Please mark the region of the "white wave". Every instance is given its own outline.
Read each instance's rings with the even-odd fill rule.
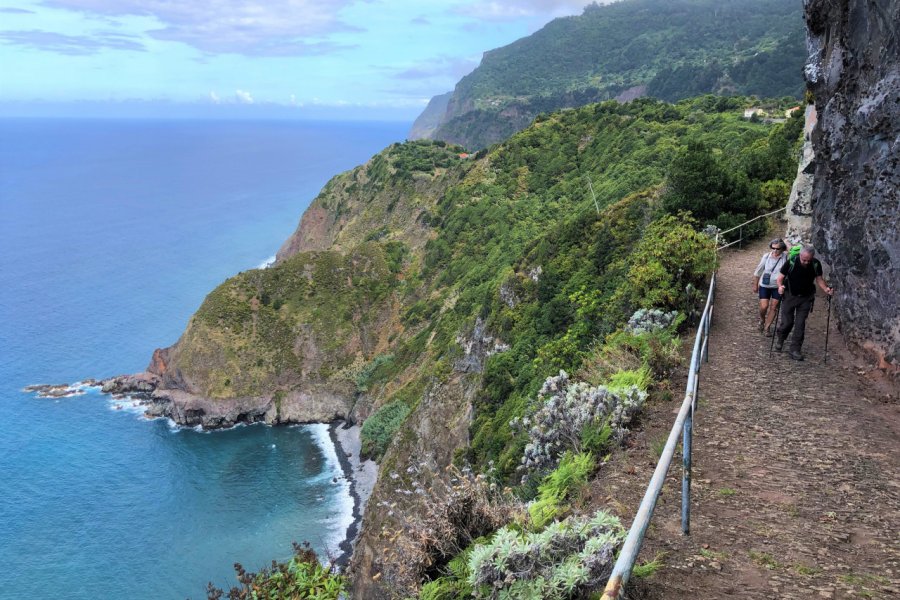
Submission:
[[[328,543],[328,551],[336,555],[340,554],[339,546],[346,538],[347,530],[354,521],[353,513],[354,499],[350,491],[350,482],[346,477],[340,463],[335,446],[329,434],[329,424],[311,424],[306,427],[321,450],[326,461],[327,467],[325,475],[331,479],[338,478],[335,486],[340,488],[336,494],[340,500],[333,518],[327,520],[332,535]]]
[[[107,403],[110,410],[121,411],[127,412],[139,415],[143,415],[145,411],[144,407],[140,402],[140,401],[130,396],[121,396],[117,397],[110,395],[107,398]]]
[[[273,265],[276,259],[276,255],[273,255],[267,259],[256,267],[259,269],[265,269]]]

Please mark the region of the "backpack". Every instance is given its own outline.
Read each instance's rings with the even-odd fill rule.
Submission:
[[[789,249],[787,258],[790,265],[789,272],[793,269],[797,258],[801,252],[803,246],[800,244],[798,244],[793,246]]]

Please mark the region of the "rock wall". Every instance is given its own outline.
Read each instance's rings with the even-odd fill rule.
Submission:
[[[815,126],[817,114],[814,105],[808,105],[805,114],[804,139],[801,157],[796,177],[793,183],[787,206],[786,217],[787,230],[784,238],[791,245],[802,243],[810,245],[812,234],[812,196],[814,180],[813,175],[815,170],[814,153],[811,137],[812,131]]]
[[[846,337],[871,353],[883,367],[896,376],[900,371],[900,232],[897,225],[900,212],[900,20],[900,0],[804,0],[810,55],[804,71],[808,86],[814,95],[819,122],[812,135],[815,160],[813,191],[813,241],[825,261],[831,266],[831,281],[837,287],[835,309]]]

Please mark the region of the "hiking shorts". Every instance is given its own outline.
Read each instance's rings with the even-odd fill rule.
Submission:
[[[778,292],[778,288],[770,288],[759,286],[759,299],[768,299],[781,300],[783,296]]]

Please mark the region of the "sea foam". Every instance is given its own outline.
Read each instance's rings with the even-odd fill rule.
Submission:
[[[337,492],[337,504],[334,516],[326,521],[332,531],[332,533],[327,545],[329,553],[335,556],[340,554],[339,546],[346,538],[348,529],[354,522],[353,511],[355,501],[351,493],[350,482],[346,477],[337,454],[337,450],[329,432],[329,424],[311,424],[305,426],[322,452],[328,466],[325,473],[331,479],[338,478],[335,486],[340,488]]]

